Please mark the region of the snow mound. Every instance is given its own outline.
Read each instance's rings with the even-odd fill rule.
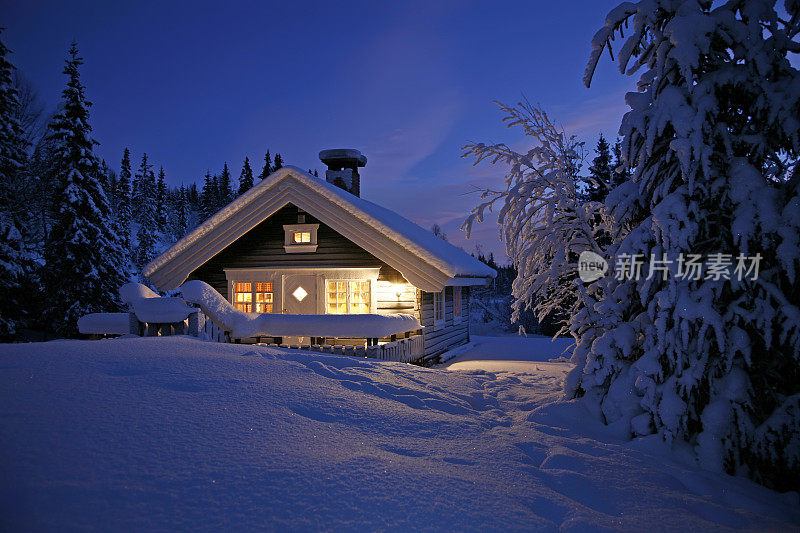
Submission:
[[[126,283],[119,290],[120,298],[130,306],[139,321],[147,323],[174,323],[183,321],[192,313],[198,311],[188,305],[183,299],[175,297],[161,297],[143,284],[137,283]]]
[[[130,333],[130,323],[128,313],[91,313],[78,318],[78,329],[81,334],[117,334],[122,335]]]
[[[232,338],[245,338],[261,336],[303,336],[353,338],[371,338],[382,337],[420,329],[419,321],[413,315],[399,314],[390,316],[370,314],[336,315],[309,315],[244,313],[236,309],[214,289],[203,281],[193,280],[183,284],[180,289],[181,293],[186,300],[200,306],[203,311],[226,330],[231,332]]]

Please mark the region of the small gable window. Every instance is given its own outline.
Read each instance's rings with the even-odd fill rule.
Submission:
[[[293,224],[289,225],[284,225],[285,237],[284,248],[287,253],[308,253],[315,252],[317,248],[317,232],[320,224]]]

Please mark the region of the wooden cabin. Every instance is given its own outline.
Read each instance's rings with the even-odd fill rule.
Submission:
[[[237,309],[251,313],[328,314],[382,314],[405,313],[415,315],[423,327],[423,360],[431,361],[469,340],[470,288],[488,284],[497,272],[468,254],[394,212],[361,198],[359,168],[366,164],[366,158],[356,150],[343,149],[322,151],[319,156],[328,167],[324,180],[291,165],[278,170],[203,223],[145,267],[143,272],[159,290],[173,290],[188,280],[199,279],[211,285]]]

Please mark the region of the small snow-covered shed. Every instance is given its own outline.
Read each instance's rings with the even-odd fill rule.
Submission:
[[[429,359],[469,341],[469,287],[486,285],[497,273],[467,253],[394,212],[361,198],[359,169],[367,160],[357,149],[322,150],[319,157],[328,167],[325,179],[315,177],[296,167],[282,167],[211,217],[146,266],[143,272],[159,290],[172,290],[187,280],[201,280],[212,286],[237,309],[250,313],[327,314],[413,314],[423,326],[425,359]]]

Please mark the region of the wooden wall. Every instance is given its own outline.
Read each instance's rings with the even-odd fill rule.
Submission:
[[[423,333],[424,337],[424,363],[429,364],[435,364],[440,362],[440,356],[445,352],[450,350],[459,345],[469,342],[469,307],[470,287],[461,287],[461,323],[453,324],[453,287],[445,287],[445,320],[443,324],[434,325],[433,304],[433,293],[424,292],[420,291],[421,297],[421,323],[424,327]]]

